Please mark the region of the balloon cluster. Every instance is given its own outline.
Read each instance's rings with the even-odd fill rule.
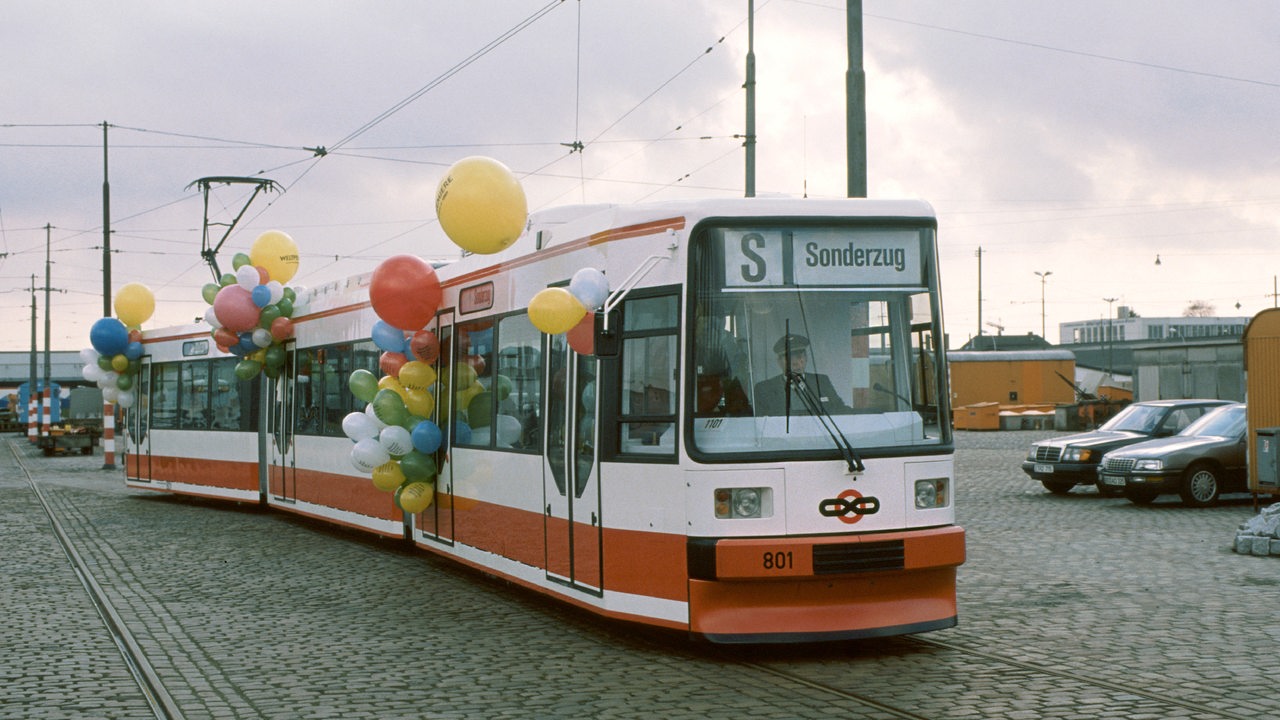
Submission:
[[[570,346],[580,354],[589,355],[594,353],[594,312],[604,305],[609,296],[609,283],[603,272],[594,268],[582,268],[574,274],[567,289],[563,287],[547,288],[539,292],[531,299],[528,309],[530,322],[541,331],[550,335],[565,333]]]
[[[273,378],[279,375],[287,358],[282,343],[294,334],[292,318],[301,309],[296,306],[297,292],[284,284],[295,275],[298,265],[298,248],[290,236],[280,231],[268,231],[257,237],[248,254],[238,252],[233,259],[234,273],[225,273],[218,283],[207,283],[202,290],[203,299],[210,305],[203,319],[214,328],[212,335],[219,349],[242,358],[234,369],[238,378],[249,381],[261,372]]]
[[[434,364],[440,353],[438,337],[424,327],[433,319],[442,299],[442,289],[433,267],[416,256],[400,255],[386,259],[375,269],[370,282],[370,302],[379,319],[374,325],[370,337],[382,353],[379,358],[380,379],[365,368],[356,370],[348,377],[349,389],[356,398],[366,404],[364,411],[347,414],[342,423],[344,433],[352,440],[351,461],[355,469],[371,474],[375,488],[394,493],[394,501],[403,511],[413,514],[424,511],[434,501],[434,482],[438,471],[435,454],[442,449],[445,434],[430,418],[436,407],[435,387],[438,380]],[[467,442],[458,427],[456,437]]]
[[[105,317],[95,321],[90,330],[90,347],[82,349],[79,356],[83,362],[82,375],[87,381],[95,383],[102,391],[104,401],[126,408],[132,407],[136,401],[134,386],[143,352],[140,325],[153,315],[155,307],[154,295],[148,287],[139,283],[129,283],[119,290],[113,300],[117,318]]]

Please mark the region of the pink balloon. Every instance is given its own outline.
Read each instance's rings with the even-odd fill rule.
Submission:
[[[216,318],[227,330],[234,332],[243,332],[254,328],[258,323],[260,315],[260,308],[253,302],[251,292],[236,284],[223,287],[216,296],[213,305]]]
[[[590,355],[594,354],[595,326],[595,312],[587,312],[580,322],[566,333],[566,338],[571,348],[580,355]]]

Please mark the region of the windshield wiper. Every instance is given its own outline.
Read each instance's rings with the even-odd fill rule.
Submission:
[[[788,424],[789,422],[789,402],[792,386],[797,390],[797,395],[810,414],[816,418],[841,452],[851,474],[861,473],[865,471],[865,467],[860,457],[837,426],[836,422],[819,400],[808,387],[802,375],[788,369],[786,373],[788,402]]]

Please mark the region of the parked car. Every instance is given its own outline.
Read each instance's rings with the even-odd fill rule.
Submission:
[[[1237,402],[1209,412],[1175,436],[1145,441],[1109,452],[1102,457],[1098,471],[1098,487],[1116,488],[1135,504],[1150,504],[1159,494],[1178,493],[1185,505],[1199,508],[1213,504],[1222,492],[1242,492],[1248,489],[1246,449],[1246,405]]]
[[[1067,494],[1077,485],[1097,485],[1104,495],[1119,496],[1123,492],[1111,486],[1098,485],[1097,466],[1104,454],[1115,449],[1152,439],[1175,435],[1210,410],[1225,405],[1231,401],[1204,399],[1147,401],[1132,403],[1094,431],[1043,440],[1033,444],[1021,467],[1026,474],[1042,483],[1046,489],[1055,494]]]

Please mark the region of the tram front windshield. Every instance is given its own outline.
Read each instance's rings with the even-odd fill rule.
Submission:
[[[703,459],[729,461],[742,455],[788,457],[837,455],[842,440],[865,456],[900,454],[906,448],[950,442],[950,427],[946,415],[946,381],[937,340],[942,338],[933,264],[932,227],[812,226],[792,227],[720,227],[695,235],[690,276],[693,318],[691,325],[691,453]]]

